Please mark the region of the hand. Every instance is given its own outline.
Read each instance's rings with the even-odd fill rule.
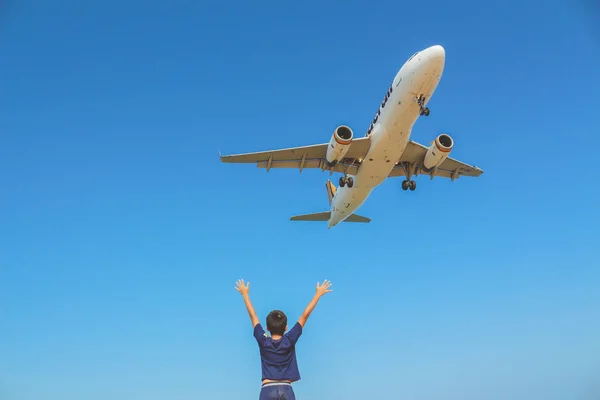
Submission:
[[[327,280],[324,280],[322,284],[317,283],[316,288],[316,293],[318,296],[322,296],[327,293],[331,292],[333,291],[329,289],[331,286],[331,282]]]
[[[243,295],[247,295],[249,292],[249,288],[250,284],[249,282],[245,284],[244,280],[243,279],[236,281],[236,285],[235,289]]]

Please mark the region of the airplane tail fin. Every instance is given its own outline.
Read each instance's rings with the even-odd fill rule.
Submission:
[[[334,195],[335,196],[337,189],[330,180],[327,180],[326,184],[326,188],[328,197],[329,205],[331,206]]]

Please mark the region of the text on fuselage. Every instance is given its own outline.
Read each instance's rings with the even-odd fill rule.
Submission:
[[[365,136],[369,136],[372,132],[377,121],[383,109],[387,103],[393,91],[393,88],[391,84],[383,100],[369,127],[367,132]]]

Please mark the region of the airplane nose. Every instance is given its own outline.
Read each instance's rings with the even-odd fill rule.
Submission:
[[[425,69],[432,74],[430,79],[433,79],[433,76],[440,73],[444,69],[445,61],[445,51],[443,47],[439,45],[434,45],[424,50],[423,53],[422,64]]]
[[[439,55],[444,56],[445,54],[445,49],[440,45],[433,45],[435,46],[431,46],[430,49],[432,51]]]
[[[413,73],[411,91],[415,93],[421,93],[426,98],[432,93],[439,80],[445,65],[445,49],[440,45],[435,45],[424,49],[418,53],[419,55],[413,63],[414,72]]]
[[[441,60],[445,59],[445,49],[440,45],[435,45],[426,49],[425,51],[431,60],[432,59],[437,60]]]

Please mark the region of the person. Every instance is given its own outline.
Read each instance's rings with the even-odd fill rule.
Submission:
[[[266,327],[270,334],[270,337],[262,327],[251,302],[249,295],[250,282],[245,283],[243,279],[236,282],[236,289],[243,297],[254,331],[254,337],[257,341],[260,352],[262,373],[262,385],[259,400],[295,400],[295,394],[291,384],[301,379],[297,363],[296,352],[296,344],[302,333],[307,320],[320,299],[325,294],[331,292],[331,282],[326,280],[321,284],[317,282],[315,294],[294,326],[288,332],[287,316],[280,310],[274,310],[269,313],[266,319]]]

